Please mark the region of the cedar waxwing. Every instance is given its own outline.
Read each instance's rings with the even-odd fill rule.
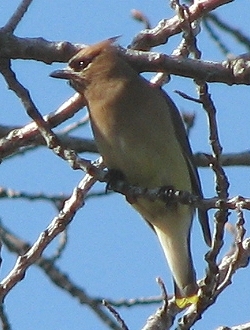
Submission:
[[[90,121],[98,149],[108,169],[117,170],[123,174],[127,183],[145,188],[153,188],[167,186],[172,186],[177,190],[187,191],[202,197],[201,187],[197,171],[193,163],[192,153],[180,115],[175,105],[169,97],[161,88],[153,86],[129,65],[120,49],[113,44],[115,39],[109,39],[85,48],[72,57],[67,68],[53,72],[51,76],[57,78],[68,79],[72,87],[86,98]],[[176,303],[180,308],[197,302],[198,285],[190,251],[190,231],[194,210],[194,206],[177,203],[171,203],[167,205],[161,201],[152,201],[141,197],[133,200],[132,205],[152,227],[157,234],[172,273],[174,281]],[[207,215],[206,211],[199,210],[199,217],[206,242],[210,246],[211,238]]]

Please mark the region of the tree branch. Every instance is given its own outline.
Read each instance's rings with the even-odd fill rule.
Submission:
[[[14,13],[4,27],[3,30],[8,33],[13,33],[19,23],[28,9],[33,0],[22,0],[22,1]]]
[[[116,330],[120,330],[120,328],[112,319],[104,309],[102,305],[101,300],[90,296],[83,288],[79,286],[71,280],[69,276],[61,271],[54,263],[51,259],[41,256],[33,262],[45,273],[52,282],[55,285],[66,292],[74,298],[78,300],[81,305],[86,305],[106,324],[112,329]],[[20,256],[29,253],[26,251],[32,248],[28,243],[22,240],[12,233],[6,228],[1,224],[0,227],[0,234],[1,240],[10,252],[13,252]]]
[[[141,32],[135,37],[130,46],[130,48],[140,50],[148,50],[152,48],[161,44],[165,44],[168,38],[172,36],[181,32],[181,27],[182,23],[178,15],[177,15],[170,19],[165,19],[161,20],[155,28],[151,29],[147,29]],[[190,23],[198,19],[220,6],[228,3],[234,0],[198,0],[193,3],[189,8],[189,17]]]

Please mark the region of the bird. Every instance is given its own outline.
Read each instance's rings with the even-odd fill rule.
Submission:
[[[141,75],[139,71],[129,63],[120,47],[116,43],[116,38],[111,38],[83,48],[70,59],[68,65],[65,69],[53,71],[51,77],[68,80],[71,86],[85,98],[89,114],[91,126],[98,150],[101,155],[108,170],[121,173],[125,181],[130,185],[149,189],[159,187],[173,187],[177,190],[186,191],[202,198],[201,183],[193,159],[193,155],[181,116],[176,106],[169,96],[161,87],[153,85]],[[142,196],[129,201],[133,208],[146,220],[158,237],[173,277],[175,301],[178,308],[184,308],[192,304],[197,304],[199,297],[199,288],[197,284],[195,271],[190,248],[190,232],[195,210],[194,205],[185,205],[178,202],[167,204],[159,200],[152,201]],[[205,241],[210,247],[211,243],[211,234],[206,210],[198,209],[198,215]]]

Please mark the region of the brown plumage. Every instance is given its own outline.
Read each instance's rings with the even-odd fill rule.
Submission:
[[[70,84],[86,98],[91,124],[98,148],[108,169],[121,171],[129,184],[149,188],[167,186],[172,186],[176,189],[191,192],[196,195],[202,196],[200,184],[197,171],[193,164],[192,154],[182,121],[175,105],[166,93],[160,89],[153,86],[136,72],[126,61],[123,55],[110,39],[81,50],[70,60],[68,68],[53,72],[50,76],[70,80]],[[153,202],[143,198],[138,198],[132,205],[153,228],[158,237],[174,278],[176,302],[181,307],[197,301],[197,294],[198,288],[190,250],[190,231],[194,210],[192,206],[170,203],[167,207],[163,202],[157,201]],[[199,217],[206,241],[209,245],[211,240],[206,211],[199,211]]]

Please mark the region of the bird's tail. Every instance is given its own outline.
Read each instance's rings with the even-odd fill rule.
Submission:
[[[176,283],[174,279],[173,278],[174,284],[175,298],[175,302],[178,307],[180,308],[184,308],[188,306],[188,305],[195,304],[198,302],[198,286],[196,283],[192,283],[187,286],[189,287],[184,289],[185,292],[181,292],[184,290],[180,290]]]
[[[189,233],[185,233],[181,230],[177,232],[169,234],[169,231],[164,230],[157,228],[155,225],[154,227],[162,247],[167,260],[168,264],[173,276],[176,302],[177,306],[184,309],[188,305],[197,303],[198,299],[198,290],[199,288],[196,282],[196,276],[191,255],[190,248],[190,242]]]

